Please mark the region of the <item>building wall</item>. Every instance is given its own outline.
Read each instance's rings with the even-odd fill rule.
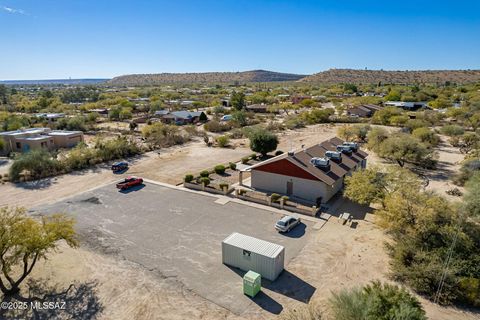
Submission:
[[[47,136],[43,139],[37,140],[31,140],[23,138],[17,139],[16,138],[13,147],[14,147],[13,152],[26,152],[26,151],[42,149],[47,150],[53,150],[55,147],[54,143],[53,138]],[[18,142],[20,144],[20,148],[16,147]]]
[[[251,184],[252,188],[267,191],[272,193],[287,194],[287,182],[293,182],[293,191],[291,196],[303,199],[311,202],[316,203],[318,198],[322,197],[322,203],[325,203],[343,187],[343,179],[337,180],[332,186],[328,185],[321,181],[317,180],[312,180],[287,176],[279,174],[266,172],[252,169],[251,174]]]
[[[67,135],[54,135],[52,136],[54,140],[55,146],[57,148],[69,148],[73,147],[79,143],[83,141],[83,133],[73,133],[75,134]]]
[[[247,251],[240,247],[223,242],[222,243],[222,263],[235,268],[245,271],[251,270],[260,274],[264,278],[273,281],[280,275],[284,268],[285,251],[284,249],[275,257],[270,257]]]

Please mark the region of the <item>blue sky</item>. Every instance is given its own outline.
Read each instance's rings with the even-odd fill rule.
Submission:
[[[360,68],[396,70],[431,69],[480,69],[480,1],[421,1],[319,0],[315,1],[301,0],[203,0],[137,1],[107,0],[0,0],[0,79],[36,79],[106,77],[134,73],[225,71],[238,71],[259,69],[308,74],[332,68]]]

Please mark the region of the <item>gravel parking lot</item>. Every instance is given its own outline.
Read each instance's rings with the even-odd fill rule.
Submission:
[[[242,294],[242,272],[223,265],[221,261],[221,241],[232,232],[238,232],[283,245],[286,249],[286,271],[273,283],[263,280],[263,285],[270,290],[277,292],[296,300],[307,302],[316,289],[288,271],[288,264],[302,249],[308,240],[312,225],[308,220],[287,235],[278,234],[273,228],[275,221],[281,218],[279,214],[237,203],[229,202],[224,204],[216,202],[217,198],[149,183],[126,192],[118,192],[113,184],[72,197],[53,204],[34,208],[33,213],[44,213],[65,212],[77,218],[77,229],[83,244],[97,251],[125,259],[141,266],[161,278],[176,282],[179,287],[193,291],[207,299],[238,314],[242,313],[252,302],[273,313],[279,313],[282,307],[264,293],[252,300]]]

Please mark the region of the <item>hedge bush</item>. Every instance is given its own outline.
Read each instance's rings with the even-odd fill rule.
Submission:
[[[190,183],[192,180],[193,182],[194,176],[191,174],[187,174],[186,176],[185,174],[184,180],[185,182]]]
[[[229,188],[229,184],[227,183],[220,183],[219,185],[220,189],[224,190],[223,189],[225,188],[228,189]]]
[[[229,165],[230,169],[235,170],[236,170],[236,164],[232,162],[230,162]]]
[[[210,184],[210,178],[208,177],[201,177],[199,180],[200,183],[205,185],[206,186]]]
[[[200,177],[209,177],[210,172],[208,170],[204,170],[200,172]]]
[[[270,197],[272,202],[279,202],[279,201],[281,197],[279,194],[275,193],[272,193]]]
[[[215,173],[220,174],[224,174],[226,169],[224,165],[216,165],[214,169]]]

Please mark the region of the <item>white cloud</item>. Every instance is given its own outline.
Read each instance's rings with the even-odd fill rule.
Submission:
[[[25,11],[21,9],[17,9],[5,6],[1,6],[0,9],[1,9],[6,12],[12,14],[28,15]]]

